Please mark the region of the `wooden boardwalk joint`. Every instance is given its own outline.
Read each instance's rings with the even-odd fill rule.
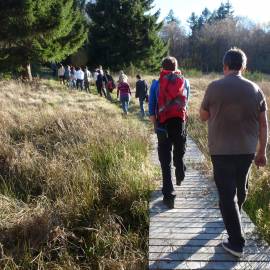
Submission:
[[[175,208],[170,210],[163,205],[162,198],[161,187],[152,193],[149,210],[150,214],[149,247],[149,270],[194,269],[221,270],[237,269],[246,270],[270,270],[270,247],[264,242],[258,239],[255,226],[244,211],[242,214],[242,221],[247,240],[247,244],[245,248],[245,253],[241,259],[237,259],[226,252],[221,246],[222,240],[227,238],[227,236],[218,206],[218,198],[216,189],[213,181],[202,174],[194,165],[199,165],[204,159],[203,155],[198,149],[195,143],[189,137],[187,152],[185,158],[187,165],[187,170],[185,179],[181,186],[176,188],[176,193]],[[153,161],[159,165],[156,150],[153,153]]]

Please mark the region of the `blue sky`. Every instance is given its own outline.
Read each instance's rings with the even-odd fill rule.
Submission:
[[[191,13],[194,12],[198,15],[201,14],[202,10],[206,7],[211,11],[218,8],[222,1],[217,0],[155,0],[154,4],[155,6],[154,10],[160,9],[161,13],[161,19],[163,19],[168,13],[171,8],[177,17],[181,20],[182,24],[186,25],[186,22]],[[270,22],[270,0],[258,0],[254,1],[244,0],[230,0],[231,3],[235,12],[234,14],[238,16],[245,16],[258,23]],[[227,1],[223,0],[224,4]]]

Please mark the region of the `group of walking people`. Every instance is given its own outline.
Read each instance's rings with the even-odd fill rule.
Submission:
[[[199,113],[200,119],[208,122],[208,142],[213,168],[213,173],[219,196],[219,205],[225,226],[228,233],[228,240],[222,243],[223,248],[234,256],[240,257],[243,253],[245,239],[241,221],[241,211],[246,198],[248,186],[248,175],[250,167],[253,161],[257,167],[266,166],[266,150],[268,134],[267,117],[267,107],[264,95],[260,87],[242,76],[247,64],[247,58],[244,52],[237,48],[232,48],[225,53],[223,60],[224,77],[209,84],[206,90]],[[180,185],[185,177],[186,167],[183,160],[186,148],[186,135],[187,111],[190,89],[189,81],[183,76],[178,68],[177,60],[173,57],[166,57],[162,62],[162,69],[158,80],[154,80],[150,88],[149,107],[149,116],[154,126],[158,142],[158,154],[161,167],[163,182],[162,188],[163,202],[169,209],[174,208],[175,193],[172,178],[171,167],[172,159],[175,169],[176,185]]]
[[[85,90],[86,92],[90,92],[90,87],[93,80],[93,77],[91,73],[88,69],[87,67],[81,68],[83,67],[75,67],[68,65],[65,66],[61,64],[60,65],[58,69],[58,76],[60,83],[66,85],[70,88],[75,88],[79,90]]]
[[[103,71],[101,65],[95,72],[96,83],[97,91],[100,95],[112,100],[111,94],[114,89],[117,88],[117,99],[119,98],[124,115],[128,115],[130,100],[131,102],[132,93],[130,85],[128,81],[128,76],[122,71],[120,71],[118,79],[116,83],[113,78],[110,74],[108,70]],[[148,86],[146,81],[141,78],[141,75],[138,74],[136,77],[137,78],[136,87],[135,97],[139,99],[141,116],[144,117],[145,113],[144,104],[147,99],[148,95]]]
[[[67,86],[72,89],[83,90],[90,93],[91,85],[95,85],[98,93],[101,96],[103,96],[112,102],[112,97],[111,95],[114,89],[117,89],[117,99],[119,98],[122,109],[124,115],[128,115],[129,106],[131,99],[132,93],[130,85],[128,81],[128,76],[123,72],[125,71],[120,71],[118,79],[116,83],[113,77],[108,70],[103,70],[102,66],[98,66],[92,74],[87,67],[72,67],[74,66],[60,64],[58,70],[58,76],[60,83]],[[140,77],[142,76],[138,74],[136,77],[137,78],[136,87],[136,92],[135,97],[139,99],[140,109],[141,116],[144,117],[146,113],[144,107],[145,102],[148,98],[148,83]]]

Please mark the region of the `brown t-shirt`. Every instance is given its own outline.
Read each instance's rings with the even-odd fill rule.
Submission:
[[[202,108],[210,113],[210,117],[208,121],[208,140],[209,150],[211,155],[227,155],[252,154],[256,152],[256,147],[258,142],[259,126],[259,122],[258,121],[260,112],[264,112],[267,108],[264,96],[258,85],[246,79],[239,75],[231,74],[219,80],[212,82],[207,89],[202,104]]]

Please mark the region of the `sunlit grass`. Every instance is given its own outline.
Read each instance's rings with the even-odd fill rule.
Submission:
[[[54,81],[46,81],[28,86],[12,81],[0,81],[0,190],[1,218],[0,225],[2,249],[0,265],[0,269],[136,269],[143,269],[147,263],[148,211],[148,200],[155,171],[150,162],[149,155],[150,144],[148,127],[131,115],[128,120],[122,117],[120,108],[98,96],[65,89]]]

